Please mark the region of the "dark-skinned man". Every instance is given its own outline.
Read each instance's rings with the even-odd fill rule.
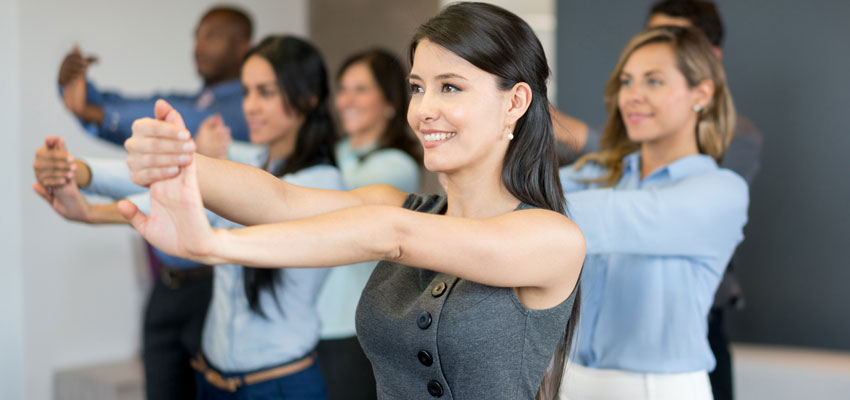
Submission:
[[[100,91],[85,78],[88,67],[98,59],[94,57],[85,57],[76,46],[64,59],[58,72],[63,102],[67,109],[77,117],[87,132],[96,137],[120,145],[131,136],[131,125],[137,118],[153,117],[153,107],[156,100],[162,98],[174,106],[184,117],[188,130],[194,133],[206,118],[215,114],[221,115],[224,124],[230,127],[234,140],[248,141],[247,127],[242,111],[242,92],[239,80],[242,61],[250,46],[252,27],[251,19],[242,11],[227,7],[216,7],[206,12],[197,26],[194,54],[198,74],[204,79],[204,87],[194,95],[170,94],[159,94],[148,97],[127,97],[114,92]]]
[[[194,53],[198,74],[204,79],[204,86],[196,95],[162,94],[141,98],[129,98],[113,92],[101,92],[85,78],[87,69],[96,59],[84,56],[76,47],[60,65],[59,80],[63,102],[92,136],[120,145],[130,136],[133,120],[144,117],[153,117],[154,103],[162,97],[180,111],[190,132],[197,134],[202,124],[218,125],[218,129],[202,129],[196,140],[199,152],[216,157],[225,157],[231,139],[248,141],[247,127],[242,111],[241,64],[250,46],[252,22],[244,12],[231,7],[215,7],[205,12],[197,27]],[[143,355],[146,395],[149,400],[195,399],[195,380],[190,361],[199,351],[204,318],[212,293],[212,267],[168,256],[149,246],[154,282],[143,319]],[[49,138],[45,148],[64,152],[64,144],[51,143]],[[77,181],[88,171],[75,162]]]

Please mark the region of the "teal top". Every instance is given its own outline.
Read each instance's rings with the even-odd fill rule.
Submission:
[[[417,192],[419,185],[419,165],[410,155],[398,149],[383,149],[372,152],[362,161],[361,156],[375,149],[374,145],[353,150],[348,139],[344,139],[337,144],[336,149],[337,163],[348,190],[375,184],[389,184],[404,192],[410,193]],[[317,307],[321,322],[321,339],[337,339],[355,336],[355,310],[362,292],[377,262],[366,262],[332,269],[320,291]]]

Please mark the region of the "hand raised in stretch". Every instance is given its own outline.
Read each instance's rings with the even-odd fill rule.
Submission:
[[[185,154],[180,150],[184,144],[191,144],[181,115],[164,100],[157,100],[154,111],[157,119],[141,123],[137,120],[133,126],[133,137],[127,141],[138,139],[135,144],[127,145],[128,149],[137,145],[149,151],[142,155],[128,154],[128,165],[156,166],[152,170],[167,170],[168,174],[160,175],[152,174],[149,169],[142,168],[146,177],[156,177],[150,185],[151,207],[149,215],[145,215],[130,202],[123,199],[118,205],[121,213],[152,245],[169,254],[205,262],[214,247],[215,236],[206,216],[199,191],[196,172],[191,153]],[[172,138],[164,140],[147,140],[161,138],[162,135]],[[138,170],[131,173],[138,175]],[[172,174],[170,168],[176,169]],[[179,158],[177,154],[187,159]]]
[[[54,211],[66,219],[81,222],[89,222],[91,206],[80,192],[75,179],[73,178],[74,166],[74,158],[67,150],[64,140],[59,137],[46,137],[45,145],[36,152],[36,160],[33,166],[37,180],[33,185],[33,190],[50,204]]]
[[[220,114],[215,114],[203,120],[195,136],[195,140],[198,153],[212,158],[223,159],[227,159],[229,146],[232,142],[231,130],[224,122]]]
[[[177,125],[158,118],[141,118],[133,122],[132,129],[132,136],[126,140],[124,145],[128,154],[127,161],[131,174],[132,182],[142,186],[149,186],[154,182],[175,177],[179,171],[179,167],[189,165],[196,147],[189,132],[183,124]],[[155,111],[174,113],[175,118],[182,120],[178,113],[166,102],[160,99],[155,106]]]

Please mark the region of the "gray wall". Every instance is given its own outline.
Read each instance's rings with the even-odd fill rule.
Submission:
[[[741,341],[850,350],[850,263],[846,257],[850,242],[850,180],[845,176],[850,169],[850,129],[847,122],[850,104],[850,1],[812,1],[774,0],[769,2],[724,0],[717,2],[726,26],[725,64],[738,110],[749,117],[765,135],[761,171],[751,189],[750,220],[745,232],[747,238],[739,250],[739,276],[746,294],[746,309],[730,314],[729,323],[733,340]],[[600,0],[589,2],[575,0],[558,2],[558,28],[559,108],[600,127],[604,121],[602,94],[604,83],[628,38],[642,27],[651,1]]]

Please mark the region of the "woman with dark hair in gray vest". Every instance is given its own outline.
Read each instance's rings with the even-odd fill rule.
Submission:
[[[388,186],[368,186],[347,192],[310,189],[285,183],[257,169],[191,154],[192,143],[173,109],[160,120],[144,119],[134,123],[134,136],[125,144],[134,182],[151,186],[153,206],[147,216],[128,203],[120,203],[122,213],[144,237],[166,252],[211,264],[235,263],[260,267],[308,267],[341,265],[381,259],[363,292],[357,311],[357,334],[374,368],[379,398],[516,399],[553,398],[560,384],[564,360],[578,315],[578,281],[584,256],[584,237],[575,224],[564,216],[564,201],[558,179],[546,89],[548,69],[542,47],[529,26],[518,17],[498,7],[480,3],[455,3],[420,27],[410,46],[412,68],[408,79],[412,94],[407,120],[424,148],[424,164],[429,170],[446,174],[447,196],[410,195]],[[213,230],[203,215],[204,206],[225,217],[250,227],[237,230]]]

